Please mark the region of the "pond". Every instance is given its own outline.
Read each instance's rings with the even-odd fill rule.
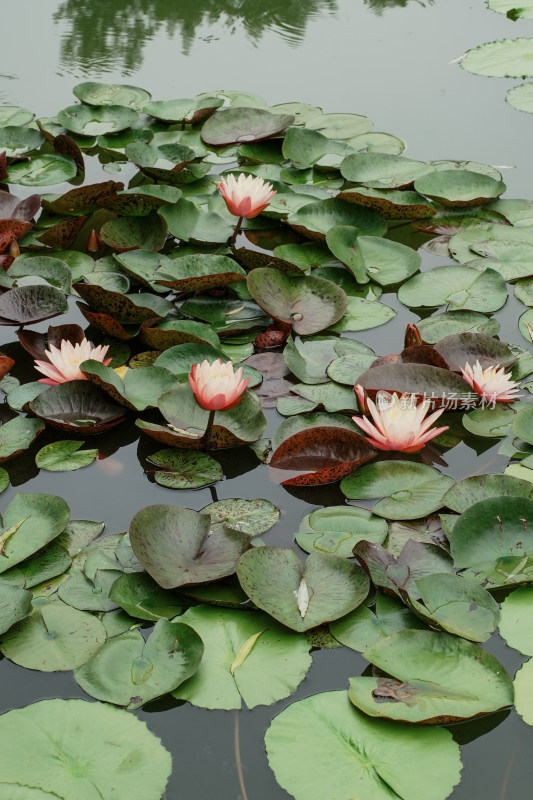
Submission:
[[[8,139],[0,126],[0,150],[8,148],[8,178],[3,187],[21,199],[40,194],[34,229],[15,231],[22,253],[0,276],[1,352],[15,361],[0,384],[2,713],[50,698],[95,698],[132,710],[173,756],[165,797],[226,800],[524,797],[532,777],[533,721],[527,669],[516,684],[520,716],[512,705],[513,674],[533,652],[520,622],[529,619],[530,591],[527,515],[531,501],[531,117],[505,102],[505,93],[523,79],[483,77],[463,69],[459,60],[468,51],[486,42],[531,35],[532,19],[516,19],[461,0],[19,0],[24,37],[9,34],[0,78],[0,118],[3,105],[31,109],[48,141],[29,119],[13,118]],[[42,724],[58,727],[58,750],[67,767],[60,780],[27,777],[23,724],[1,758],[0,800],[121,796],[106,792],[106,770],[82,787],[70,782],[101,757],[98,750],[116,717],[86,722],[91,742],[54,706]],[[381,451],[378,455],[350,421],[379,389],[432,397],[435,409],[455,392],[471,406],[444,412],[435,425],[450,426],[416,453]],[[186,378],[191,365],[220,353],[238,365],[256,351],[264,354],[244,368],[252,380],[242,403],[217,415],[214,435],[240,447],[213,449],[202,463],[190,446],[204,432],[209,411],[200,411]],[[80,325],[94,344],[108,343],[116,372],[93,362],[79,392],[38,386],[33,358],[43,357],[49,325]],[[200,511],[213,502],[240,498],[261,503],[220,506],[219,514],[237,531],[212,555],[217,568],[231,549],[233,563],[226,571],[209,572],[201,546],[186,567],[198,571],[196,581],[177,576],[166,562],[185,557],[167,530],[198,530],[205,518],[163,506]],[[216,173],[241,170],[271,180],[277,192],[262,215],[245,220],[233,253],[225,247],[237,219],[229,214],[215,184]],[[152,739],[135,742],[142,754],[122,796],[159,799],[168,764]],[[468,361],[502,365],[521,383],[522,399],[481,396],[460,374]],[[152,101],[194,97],[180,110],[148,105],[148,95],[126,99],[110,116],[92,110],[90,82],[125,84],[149,91]],[[104,522],[106,535],[131,529],[134,554],[122,538],[90,550],[96,525],[63,531],[69,519]],[[108,597],[112,582],[145,568],[165,590],[151,597],[136,585]],[[195,685],[201,646],[196,636],[165,621],[186,610],[185,620],[202,634],[210,667]],[[117,187],[69,196],[75,209],[57,199],[74,188],[115,181],[131,187],[131,205]],[[288,548],[317,564],[296,585]],[[37,740],[29,769],[43,775],[54,758]],[[256,338],[274,320],[279,347],[258,348]],[[406,327],[418,323],[424,345],[411,329],[402,358],[372,364],[377,357],[403,351]],[[157,619],[163,641],[142,653],[140,627],[146,639]],[[83,442],[87,466],[53,442]],[[162,669],[157,647],[190,663]],[[208,112],[192,127],[179,121],[193,108]],[[1,196],[2,219],[24,214]],[[24,524],[34,545],[16,556]],[[353,385],[359,376],[368,394],[358,407]],[[420,544],[394,561],[411,534]],[[376,600],[379,618],[356,616]],[[24,431],[9,435],[7,425],[27,418]],[[496,545],[468,544],[471,531]],[[332,474],[301,480],[302,474],[331,468]],[[237,608],[249,597],[263,612]],[[240,107],[230,125],[215,121]],[[93,437],[95,418],[111,420]],[[357,540],[371,541],[350,561]],[[80,735],[68,759],[60,751]],[[131,101],[153,115],[138,118]],[[278,448],[269,467],[260,456]],[[502,474],[490,484],[473,477]]]

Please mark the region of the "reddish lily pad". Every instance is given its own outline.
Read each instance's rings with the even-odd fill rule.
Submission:
[[[44,207],[53,211],[58,214],[71,214],[76,215],[86,213],[98,207],[98,202],[124,188],[124,184],[111,180],[106,182],[86,185],[72,189],[54,200],[43,202]]]
[[[53,426],[63,431],[79,433],[83,435],[100,433],[113,427],[120,423],[124,417],[124,409],[114,403],[91,382],[83,380],[75,380],[54,386],[43,392],[28,404],[29,410],[38,417]]]
[[[419,399],[430,398],[434,408],[449,407],[451,402],[455,400],[457,408],[461,403],[462,398],[469,395],[471,388],[463,379],[453,372],[438,367],[425,364],[399,363],[395,364],[383,364],[369,369],[358,377],[355,382],[363,386],[373,399],[379,390],[384,390],[390,392],[416,394]]]
[[[348,299],[344,291],[331,282],[324,279],[311,277],[294,277],[288,276],[274,269],[261,268],[251,271],[247,280],[249,291],[264,311],[278,321],[291,325],[296,334],[307,335],[321,331],[340,320],[348,304]]]
[[[508,345],[491,336],[481,333],[467,333],[451,335],[439,340],[435,345],[435,349],[445,360],[450,370],[458,372],[463,368],[467,362],[473,365],[477,359],[483,368],[498,365],[507,368],[511,367],[516,361],[516,357],[511,350]]]
[[[31,221],[36,215],[40,209],[41,205],[41,198],[39,194],[34,194],[22,200],[18,197],[6,191],[0,191],[0,219],[13,218],[20,220]]]
[[[284,114],[274,114],[261,108],[249,108],[235,107],[216,112],[207,121],[201,129],[201,138],[206,144],[219,146],[235,143],[255,142],[272,137],[280,133],[295,121],[293,116]]]
[[[78,308],[89,323],[99,330],[106,334],[122,341],[126,341],[136,336],[139,332],[139,325],[123,325],[111,316],[107,314],[92,311],[89,307],[77,302]]]
[[[276,449],[271,458],[270,466],[277,469],[298,471],[303,474],[282,481],[282,485],[319,485],[336,481],[350,474],[360,465],[375,457],[376,452],[364,437],[355,432],[347,429],[331,427],[314,427],[294,434],[283,441]]]
[[[52,345],[59,348],[62,340],[66,340],[70,342],[74,345],[81,343],[85,337],[83,329],[78,324],[67,324],[56,326],[49,326],[47,333],[45,334],[25,329],[16,332],[22,347],[36,359],[47,360],[46,350]]]
[[[52,248],[61,250],[69,247],[69,246],[80,232],[88,218],[87,216],[76,216],[65,220],[49,228],[42,234],[38,237],[38,241]]]
[[[210,532],[211,516],[175,506],[163,505],[153,505],[142,509],[132,519],[129,532],[131,545],[135,554],[145,569],[161,587],[168,589],[218,580],[235,572],[238,559],[249,546],[249,537],[241,532],[231,530],[222,526],[214,532]]]

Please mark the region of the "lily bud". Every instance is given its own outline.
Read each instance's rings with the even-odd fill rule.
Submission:
[[[356,384],[354,387],[354,391],[356,395],[360,412],[363,414],[368,415],[369,413],[369,409],[367,400],[368,398],[366,391],[362,385]]]
[[[13,259],[19,256],[20,254],[20,250],[17,239],[12,239],[9,246],[9,254]]]
[[[407,324],[404,341],[404,348],[413,347],[411,346],[420,345],[423,343],[420,334],[416,325]]]
[[[87,252],[98,252],[101,248],[100,241],[96,230],[92,229],[89,235],[87,243]]]

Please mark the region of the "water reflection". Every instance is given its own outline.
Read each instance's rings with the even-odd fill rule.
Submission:
[[[385,10],[394,7],[406,7],[409,3],[413,2],[423,7],[432,6],[435,2],[435,0],[364,0],[365,4],[375,13],[379,15]]]
[[[215,24],[224,28],[225,35],[232,35],[241,25],[252,43],[257,44],[266,31],[273,30],[288,44],[297,46],[303,41],[308,20],[313,17],[337,14],[337,0],[307,0],[306,4],[298,0],[269,0],[259,3],[255,0],[181,0],[178,5],[174,0],[114,0],[113,4],[105,0],[67,0],[60,5],[53,18],[56,23],[68,22],[70,27],[62,38],[60,58],[63,67],[75,69],[93,76],[119,68],[127,75],[138,71],[144,46],[158,34],[165,33],[168,38],[180,37],[183,55],[189,53],[201,26]]]

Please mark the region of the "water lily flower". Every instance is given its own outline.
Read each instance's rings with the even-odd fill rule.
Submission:
[[[237,178],[232,174],[222,177],[217,185],[231,214],[240,218],[253,218],[263,211],[268,205],[271,198],[276,194],[270,183],[266,182],[259,176],[255,177],[241,173]]]
[[[519,390],[517,382],[511,380],[511,372],[506,373],[504,367],[500,367],[499,364],[482,369],[478,359],[472,367],[468,362],[462,370],[462,375],[465,380],[475,391],[482,400],[497,402],[513,401],[523,396],[517,393]]]
[[[367,397],[367,403],[374,423],[365,417],[353,417],[354,422],[370,436],[366,439],[376,448],[382,450],[392,450],[413,453],[422,449],[427,442],[450,427],[429,428],[443,412],[444,408],[426,416],[431,404],[431,400],[426,399],[417,406],[417,394],[404,394],[400,396],[396,393],[390,394],[384,391],[378,391],[375,403]]]
[[[72,344],[69,340],[63,339],[59,348],[50,343],[50,350],[45,351],[49,361],[35,359],[35,368],[47,377],[39,380],[39,382],[47,385],[54,386],[68,381],[86,379],[78,366],[86,360],[91,359],[101,362],[107,367],[113,358],[105,358],[109,345],[94,347],[92,343],[84,338],[81,343]]]
[[[228,410],[240,403],[243,398],[243,394],[251,378],[242,379],[242,366],[235,372],[231,360],[223,364],[220,358],[210,364],[206,359],[200,364],[192,365],[188,378],[191,387],[197,402],[203,409],[211,411],[223,411]]]

